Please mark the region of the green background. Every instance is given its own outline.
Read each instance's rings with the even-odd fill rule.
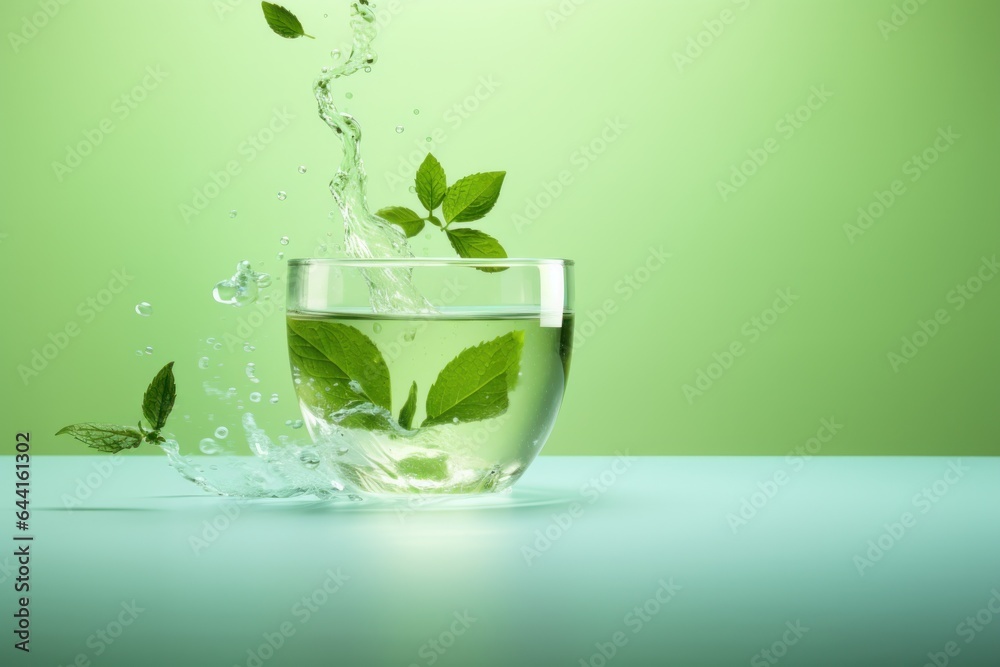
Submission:
[[[513,256],[563,256],[577,261],[578,346],[562,413],[546,454],[784,454],[816,435],[824,418],[843,425],[821,454],[998,454],[996,426],[1000,279],[976,284],[977,271],[1000,250],[996,178],[1000,6],[981,2],[895,3],[898,29],[887,32],[894,2],[582,2],[474,2],[381,2],[380,58],[373,71],[343,83],[339,98],[362,122],[372,205],[413,204],[407,185],[386,177],[435,130],[447,140],[433,150],[452,175],[500,168],[509,172],[500,202],[485,224]],[[295,418],[281,316],[271,316],[246,339],[257,349],[210,350],[206,338],[235,335],[246,312],[215,304],[210,289],[244,258],[279,276],[286,257],[317,255],[343,238],[325,185],[340,158],[338,144],[316,116],[309,85],[331,49],[347,45],[347,2],[298,0],[290,5],[317,40],[285,41],[270,33],[255,1],[157,3],[9,0],[0,9],[5,38],[0,65],[5,90],[0,244],[7,298],[2,350],[4,429],[49,433],[72,421],[136,421],[141,389],[164,362],[175,359],[180,396],[172,429],[187,443],[240,423],[232,404],[204,395],[198,357],[208,354],[245,401],[252,390],[266,397],[253,411],[268,430],[293,434],[284,421]],[[941,309],[947,319],[912,359],[894,368],[889,357]],[[187,222],[180,211],[232,160],[241,172]],[[58,175],[53,166],[106,120],[113,127],[71,173]],[[777,147],[740,187],[724,197],[718,188],[752,152]],[[241,144],[267,127],[277,109],[294,116],[252,160]],[[859,236],[844,231],[898,179],[893,203]],[[31,376],[22,369],[68,326],[79,333]],[[86,307],[122,269],[131,279],[93,318]],[[797,300],[763,331],[751,318],[766,317],[778,290],[790,290]],[[54,438],[35,445],[38,453],[84,453],[79,442]],[[937,160],[914,181],[907,165],[926,150]],[[450,254],[437,237],[414,244],[417,254]],[[726,368],[711,365],[737,341],[745,351]],[[646,272],[651,247],[671,254],[662,268]],[[952,291],[969,280],[981,290],[961,305]],[[949,127],[957,138],[935,155],[934,140]],[[546,185],[566,172],[561,194],[546,200]],[[250,384],[241,368],[252,360],[261,384]],[[791,134],[781,120],[798,112],[804,120]],[[142,90],[148,67],[166,74]],[[812,89],[831,94],[806,111]],[[140,300],[154,305],[147,319],[133,312]],[[700,372],[716,376],[693,395]],[[137,85],[142,101],[122,107]]]

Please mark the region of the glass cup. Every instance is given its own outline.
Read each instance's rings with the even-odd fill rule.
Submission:
[[[314,444],[313,460],[349,491],[363,493],[440,493],[463,494],[495,492],[513,485],[539,453],[553,427],[563,396],[570,362],[573,327],[573,262],[562,259],[451,259],[419,258],[370,260],[340,259],[300,259],[288,261],[287,331],[292,376],[302,415]],[[391,285],[412,287],[421,299],[401,308],[372,307]]]

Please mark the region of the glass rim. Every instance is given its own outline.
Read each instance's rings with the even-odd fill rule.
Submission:
[[[574,260],[551,258],[481,258],[421,257],[412,258],[391,258],[369,259],[347,258],[296,258],[287,260],[287,266],[294,267],[324,265],[358,268],[381,267],[430,267],[453,266],[480,267],[514,267],[537,266],[554,266],[571,267],[575,265]]]

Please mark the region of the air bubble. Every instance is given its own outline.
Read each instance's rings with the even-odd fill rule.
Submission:
[[[298,173],[303,174],[307,173],[307,167],[301,164],[298,168]]]
[[[432,137],[429,136],[425,138],[425,141],[428,143],[433,143]]]
[[[250,353],[250,352],[254,352],[256,348],[252,345],[249,343],[245,343],[243,347],[243,351]]]
[[[265,288],[270,286],[272,281],[270,274],[258,274],[256,280],[258,288]]]
[[[345,92],[345,98],[349,100],[352,99],[353,99],[353,95],[351,92],[347,92],[346,94]]]
[[[405,129],[403,125],[397,125],[395,129],[396,134],[401,134],[403,133]]]
[[[145,317],[149,317],[152,313],[152,306],[147,302],[141,302],[135,306],[135,312],[139,315]]]
[[[212,455],[220,453],[222,449],[214,439],[210,438],[203,438],[198,445],[201,452],[207,455]]]
[[[284,254],[283,252],[279,252],[276,256],[276,260],[280,261],[284,259]]]
[[[229,211],[229,217],[232,218],[236,218],[238,214],[237,209],[233,209]]]
[[[325,74],[329,72],[330,70],[331,69],[327,66],[324,66],[321,68],[321,72]]]
[[[288,245],[289,243],[289,237],[287,236],[283,236],[279,239],[279,243],[282,245]]]
[[[414,115],[418,115],[420,114],[420,110],[415,108],[414,110],[413,108],[413,113]]]
[[[203,370],[208,369],[210,361],[206,355],[198,359],[198,367]]]
[[[452,422],[452,423],[456,424],[459,423],[459,418],[457,417],[453,417]]]
[[[223,346],[221,342],[217,342],[213,345],[213,349],[216,350],[220,350],[224,347]]]
[[[255,369],[256,371],[255,363],[251,362],[247,364],[245,370],[246,374],[252,383],[259,383],[259,379],[255,375]]]
[[[285,424],[293,429],[297,429],[301,428],[304,424],[303,420],[298,419],[296,420],[286,420]]]
[[[303,466],[310,469],[315,469],[320,465],[321,461],[317,453],[311,450],[303,450],[299,455],[299,459]]]
[[[414,193],[416,193],[416,187],[414,186],[410,186],[409,188],[409,192]]]
[[[224,439],[228,436],[229,432],[228,428],[224,427],[225,426],[221,426],[216,429],[214,434],[217,439]]]
[[[136,350],[136,352],[137,356],[141,357],[145,355],[141,349],[138,350]]]
[[[341,447],[336,450],[336,454],[339,456],[343,456],[349,452],[349,448],[345,447]]]
[[[377,322],[373,324],[373,330],[375,334],[381,333],[382,329],[382,325],[381,324]]]
[[[145,354],[148,355],[152,355],[154,351],[153,347],[148,345],[145,349]]]
[[[366,73],[370,73],[372,70],[373,69],[369,66],[367,66],[363,69]]]
[[[279,402],[279,396],[277,393],[273,393],[275,394],[272,394],[269,400],[271,404],[275,404]]]
[[[249,395],[250,401],[256,403],[260,402],[261,398],[261,394],[258,392],[253,392]]]
[[[216,301],[225,305],[231,305],[242,307],[253,303],[257,300],[260,287],[265,287],[270,284],[270,276],[265,273],[258,273],[253,270],[250,262],[245,260],[238,263],[236,272],[230,279],[221,281],[214,286],[213,297]],[[212,344],[215,339],[209,339],[207,343]]]
[[[335,60],[339,59],[341,55],[341,53],[340,49],[335,49],[330,52],[331,57]]]

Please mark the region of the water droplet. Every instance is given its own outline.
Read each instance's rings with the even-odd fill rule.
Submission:
[[[258,383],[259,379],[255,375],[255,363],[251,362],[247,364],[245,371],[247,376],[252,383]]]
[[[152,355],[154,350],[152,346],[147,346],[145,349],[145,354],[148,355]]]
[[[283,236],[279,239],[279,243],[282,245],[288,245],[289,243],[289,237],[287,236]]]
[[[414,186],[410,186],[408,190],[412,193],[416,193],[416,187]]]
[[[341,55],[341,53],[340,49],[335,49],[331,51],[331,57],[335,60],[339,59]]]
[[[408,342],[412,342],[414,340],[416,333],[415,331],[408,331],[404,333],[403,337],[404,341]]]
[[[328,14],[324,13],[323,16],[324,20],[326,18],[328,18]]]
[[[298,419],[297,420],[291,421],[289,425],[294,429],[298,429],[303,427],[304,423],[302,420]]]
[[[458,417],[454,417],[453,416],[452,423],[456,424],[460,422],[459,421]]]
[[[201,452],[207,455],[212,455],[220,453],[222,449],[214,439],[210,438],[203,438],[198,445]]]
[[[374,64],[377,60],[376,54],[372,53],[366,53],[364,57],[365,62],[370,65],[370,64]]]
[[[283,252],[279,252],[276,256],[276,260],[280,261],[284,259],[284,254]]]
[[[275,404],[279,402],[279,396],[277,393],[273,393],[269,399],[271,404]]]
[[[258,392],[253,392],[249,395],[250,401],[256,403],[260,402],[261,398],[261,394]]]
[[[317,453],[314,450],[308,449],[302,451],[299,456],[299,459],[303,466],[310,469],[315,469],[320,465],[321,461]]]
[[[349,452],[349,448],[345,447],[341,447],[336,450],[336,454],[339,456],[343,456]]]
[[[367,66],[363,69],[366,73],[370,73],[372,70],[373,69],[369,66]]]
[[[373,324],[373,329],[374,333],[381,333],[382,329],[382,325],[381,324],[377,322]]]
[[[331,69],[327,66],[323,66],[321,69],[321,72],[324,73],[324,74],[329,72],[330,70]]]
[[[429,136],[425,138],[425,141],[428,143],[433,143],[432,137]]]
[[[230,209],[229,216],[230,218],[234,218],[237,217],[238,213],[236,209],[232,209],[231,211]]]
[[[400,125],[397,125],[395,129],[396,133],[398,134],[402,134],[405,130],[404,126]]]
[[[207,356],[202,356],[198,361],[198,367],[201,369],[208,369],[210,360]]]
[[[136,350],[136,352],[137,356],[141,357],[145,355],[141,349],[138,350]]]
[[[284,191],[279,191],[277,194],[277,199],[280,201],[284,201],[287,197],[287,193]]]
[[[145,317],[149,317],[152,313],[152,307],[149,303],[144,301],[145,302],[141,302],[135,306],[135,312],[139,315]]]
[[[353,93],[349,92],[346,92],[345,94],[345,98],[349,100],[352,99],[353,99]]]
[[[257,275],[256,281],[258,288],[265,288],[270,286],[272,281],[271,275],[264,273]]]
[[[229,432],[227,427],[221,426],[216,429],[214,434],[217,439],[224,439],[228,436]]]
[[[414,110],[413,108],[413,113],[414,115],[418,115],[420,114],[420,110],[415,108]]]
[[[220,350],[224,347],[223,346],[221,342],[217,342],[213,345],[213,349],[216,350]]]
[[[301,164],[298,168],[298,173],[303,174],[307,173],[307,167]]]
[[[251,353],[249,352],[254,352],[256,348],[248,342],[244,344],[243,349],[246,352]]]

